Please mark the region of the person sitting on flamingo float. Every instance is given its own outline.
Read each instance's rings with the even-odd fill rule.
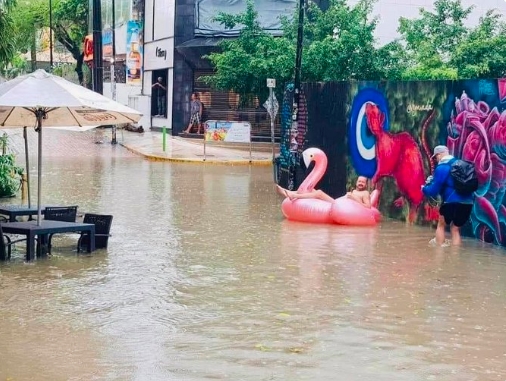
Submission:
[[[367,208],[371,208],[370,192],[367,189],[367,178],[363,176],[359,176],[357,179],[355,188],[350,192],[346,192],[346,197],[355,201]],[[314,189],[310,192],[298,193],[295,191],[291,191],[277,185],[277,191],[282,195],[290,199],[290,200],[297,199],[318,199],[324,201],[333,202],[336,200],[330,196],[323,191]]]
[[[367,179],[361,176],[357,181],[357,188],[341,197],[334,199],[320,190],[315,190],[315,185],[319,183],[327,168],[327,157],[321,149],[312,147],[305,150],[302,154],[306,168],[314,161],[314,167],[295,192],[278,187],[277,191],[285,197],[281,205],[282,213],[288,220],[313,223],[331,223],[344,225],[369,226],[376,225],[381,219],[381,214],[377,209],[379,192],[376,188],[371,194],[366,190]]]

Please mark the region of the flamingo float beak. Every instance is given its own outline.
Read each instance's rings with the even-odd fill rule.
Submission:
[[[304,163],[306,167],[307,169],[313,160],[314,161],[317,154],[322,151],[316,148],[307,148],[302,154]]]

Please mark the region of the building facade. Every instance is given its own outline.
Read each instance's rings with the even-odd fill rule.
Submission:
[[[145,115],[140,123],[145,127],[160,128],[164,126],[171,129],[173,135],[179,134],[187,127],[190,117],[190,99],[192,92],[198,92],[205,107],[204,119],[250,121],[254,136],[269,138],[270,130],[270,121],[266,111],[261,105],[266,100],[257,100],[247,107],[239,109],[239,100],[237,94],[213,90],[202,80],[202,76],[213,74],[213,67],[203,56],[219,50],[218,45],[222,39],[237,37],[239,29],[227,30],[213,19],[219,12],[236,13],[245,9],[247,0],[101,0],[103,19],[104,94],[141,111]],[[433,9],[433,0],[379,0],[374,4],[373,15],[380,17],[376,32],[378,44],[383,45],[398,37],[399,17],[418,18],[420,8]],[[274,35],[281,35],[280,15],[294,15],[298,0],[255,0],[255,7],[263,28]],[[490,9],[496,8],[502,13],[506,12],[506,0],[490,0],[477,4],[472,0],[462,0],[463,5],[475,7],[468,20],[468,26],[474,25]],[[115,57],[115,96],[111,82],[110,60]],[[324,10],[328,5],[328,0],[314,1]],[[359,0],[348,0],[350,5],[356,4]],[[115,15],[111,10],[115,1]]]
[[[239,108],[239,96],[232,92],[217,91],[210,88],[202,79],[203,75],[213,75],[213,68],[208,60],[202,57],[218,50],[218,44],[224,38],[232,38],[239,35],[240,29],[226,30],[224,26],[212,20],[219,13],[238,13],[246,9],[246,0],[176,0],[175,23],[174,82],[173,107],[173,134],[177,134],[187,127],[190,116],[189,101],[192,92],[198,92],[205,107],[204,118],[210,120],[249,121],[252,127],[253,140],[270,139],[270,120],[266,111],[261,105],[265,100],[256,99],[248,106]],[[296,13],[297,0],[255,0],[255,9],[258,13],[261,26],[267,31],[275,35],[281,35],[282,31],[280,16],[290,16]],[[325,8],[328,0],[315,1],[320,7]]]
[[[166,127],[172,130],[172,112],[174,79],[174,32],[175,10],[175,0],[145,0],[144,54],[143,94],[149,96],[151,101],[149,111],[151,118],[151,127]]]

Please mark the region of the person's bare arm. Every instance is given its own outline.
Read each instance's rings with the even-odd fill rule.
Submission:
[[[199,108],[199,116],[202,117],[203,109],[203,105],[201,100],[199,103],[200,107]]]

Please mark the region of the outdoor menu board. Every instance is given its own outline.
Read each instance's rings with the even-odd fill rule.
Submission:
[[[205,141],[217,142],[221,141],[225,142],[246,143],[251,143],[251,125],[249,122],[221,121],[210,120],[205,122]]]

